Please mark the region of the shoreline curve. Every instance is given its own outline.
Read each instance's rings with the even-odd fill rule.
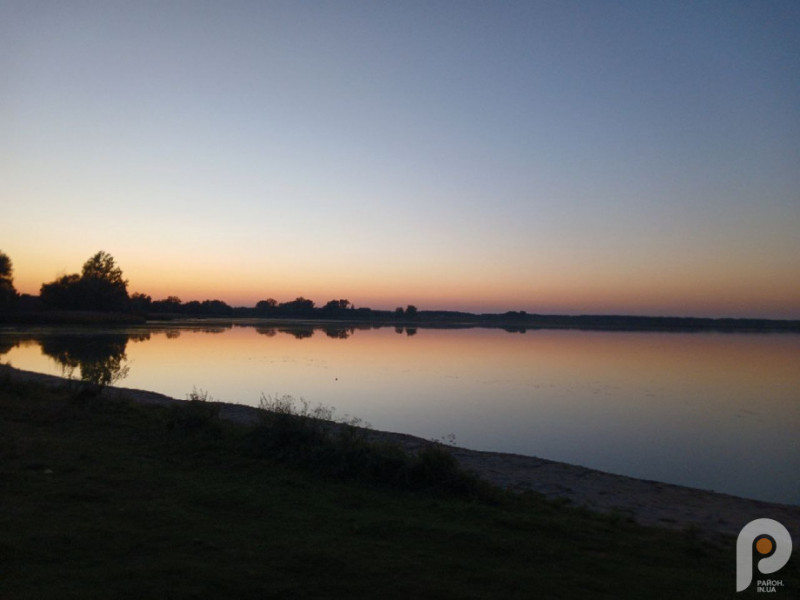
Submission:
[[[473,450],[454,446],[447,447],[463,468],[496,485],[516,491],[531,491],[552,499],[565,499],[572,505],[603,513],[617,514],[645,525],[682,529],[696,529],[706,536],[727,535],[736,536],[744,525],[757,518],[769,517],[780,522],[789,530],[795,545],[800,545],[800,506],[768,502],[694,488],[618,475],[560,462],[524,455]],[[156,392],[113,386],[101,391],[107,397],[127,398],[142,404],[168,405],[185,402]],[[407,452],[416,452],[432,442],[412,435],[367,429],[368,439],[399,444]],[[241,424],[251,424],[258,420],[259,408],[219,401],[221,406],[220,417]],[[33,381],[47,385],[63,385],[67,380],[61,377],[17,369],[8,365],[0,365],[0,375],[24,381]]]

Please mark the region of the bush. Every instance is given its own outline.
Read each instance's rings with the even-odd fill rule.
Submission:
[[[404,489],[425,490],[450,493],[495,502],[502,492],[476,476],[463,470],[451,452],[442,443],[432,442],[414,455],[408,454],[399,444],[368,441],[367,430],[359,419],[340,421],[333,420],[334,409],[320,405],[313,408],[304,399],[296,400],[290,396],[261,396],[261,422],[246,435],[246,443],[250,452],[260,456],[286,461],[338,478],[388,485]]]
[[[216,403],[207,391],[194,388],[192,392],[187,395],[187,401],[183,403],[170,405],[167,417],[167,429],[188,432],[212,431],[217,429],[219,423],[220,405]]]
[[[470,472],[463,470],[447,447],[437,442],[432,442],[416,454],[410,468],[410,477],[412,488],[435,489],[486,501],[495,502],[500,499],[501,493],[499,489]]]

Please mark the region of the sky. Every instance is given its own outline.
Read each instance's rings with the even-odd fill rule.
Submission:
[[[42,283],[76,271],[99,249],[111,253],[129,281],[129,291],[188,300],[216,298],[245,307],[270,297],[285,302],[301,295],[319,304],[345,297],[358,306],[506,312],[800,318],[800,3],[795,1],[707,2],[433,1],[74,1],[0,0],[0,249],[12,259],[17,290],[36,295]]]

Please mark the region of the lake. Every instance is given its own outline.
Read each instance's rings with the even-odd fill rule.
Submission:
[[[106,370],[127,375],[116,384],[184,398],[195,388],[205,390],[217,400],[257,406],[261,395],[289,395],[335,408],[337,417],[358,416],[376,429],[403,432],[434,440],[455,436],[455,444],[468,448],[526,454],[621,474],[789,504],[800,504],[800,334],[669,333],[538,330],[515,334],[499,329],[421,329],[266,326],[156,325],[119,330],[52,328],[0,331],[0,359],[18,368],[59,375],[71,370],[74,376]]]

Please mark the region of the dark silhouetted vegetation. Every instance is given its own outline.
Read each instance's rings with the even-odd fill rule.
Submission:
[[[207,391],[195,389],[187,397],[186,403],[169,405],[166,423],[168,430],[174,430],[186,433],[216,433],[220,425],[220,404],[214,401]]]
[[[152,311],[152,304],[153,302],[151,296],[138,292],[134,292],[130,298],[130,307],[133,313],[146,314]]]
[[[62,309],[74,310],[113,311],[123,312],[129,310],[130,304],[127,288],[128,281],[123,278],[121,269],[116,265],[112,255],[100,250],[83,264],[82,274],[65,275],[50,283],[42,284],[40,292],[41,299],[45,304]]]
[[[11,259],[4,253],[0,250],[0,312],[5,312],[13,310],[16,306],[18,298],[18,294],[13,285],[13,265]]]
[[[304,317],[309,317],[314,315],[314,302],[301,296],[292,301],[280,304],[278,308],[281,314],[288,316]]]
[[[174,295],[158,300],[138,291],[128,296],[127,282],[110,254],[100,250],[85,263],[81,274],[69,274],[42,285],[40,297],[18,296],[12,285],[10,259],[0,251],[0,322],[36,323],[123,324],[147,320],[169,320],[182,318],[309,320],[345,321],[357,324],[394,326],[412,336],[418,328],[494,327],[518,334],[539,329],[582,329],[636,331],[715,331],[800,332],[800,321],[792,320],[630,316],[620,315],[549,315],[531,314],[525,311],[509,311],[499,314],[479,314],[456,311],[420,310],[412,304],[389,311],[356,306],[347,299],[333,299],[319,307],[311,300],[301,296],[282,303],[271,297],[257,302],[253,307],[232,306],[219,299],[193,300],[186,302]],[[336,327],[326,330],[331,337],[347,337],[352,333],[346,328]]]
[[[80,282],[80,276],[77,274],[65,275],[51,282],[42,285],[40,291],[40,297],[45,304],[53,307],[76,310],[84,307],[82,294],[79,288]]]
[[[321,405],[312,407],[308,402],[285,396],[262,396],[260,404],[261,414],[260,424],[253,428],[245,439],[245,447],[257,455],[277,457],[316,472],[342,478],[388,485],[396,488],[435,490],[489,502],[498,502],[501,496],[500,490],[462,469],[447,448],[438,442],[431,442],[416,454],[407,454],[399,445],[370,441],[363,423],[358,419],[334,419],[334,408]]]
[[[350,310],[354,308],[348,299],[340,299],[338,300],[331,300],[322,308],[321,312],[326,315],[331,316],[345,316]]]

